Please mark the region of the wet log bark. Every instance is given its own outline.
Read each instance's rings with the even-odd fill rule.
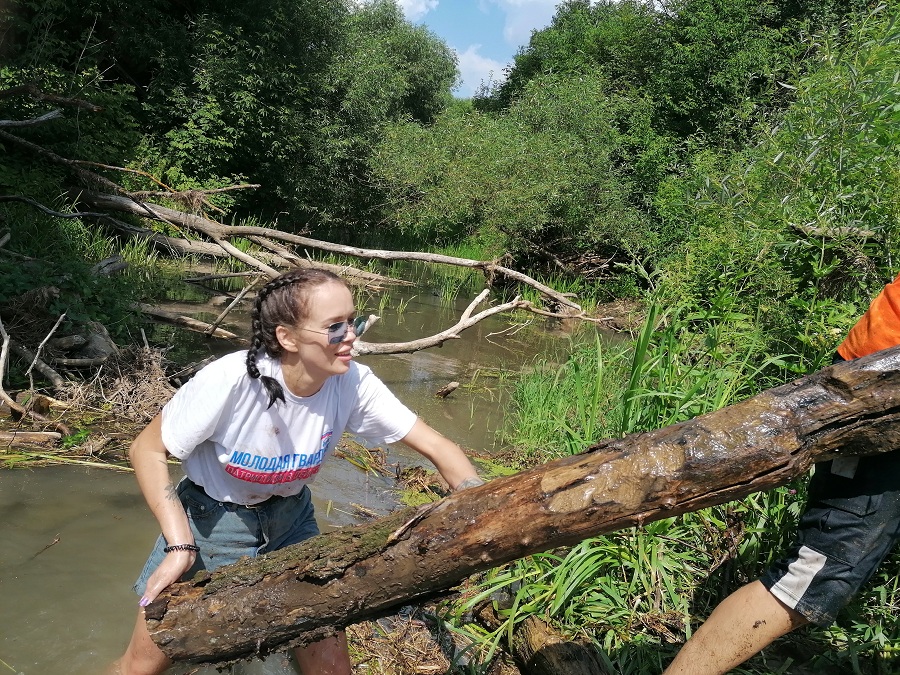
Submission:
[[[531,675],[603,675],[610,672],[600,658],[598,649],[585,638],[570,640],[565,639],[544,622],[534,616],[529,616],[515,632],[513,640],[514,658],[522,671]]]
[[[584,635],[573,639],[564,637],[550,625],[532,614],[515,627],[512,638],[511,654],[520,672],[530,675],[606,675],[610,672],[602,660],[598,647]],[[475,615],[478,622],[489,630],[497,630],[502,624],[502,620],[495,609],[491,600],[486,600]],[[511,607],[511,602],[505,608]]]
[[[339,530],[254,560],[245,560],[206,576],[173,586],[147,609],[149,632],[166,654],[178,661],[226,663],[289,645],[306,644],[348,624],[388,613],[396,606],[439,594],[470,574],[540,551],[572,544],[592,536],[711,506],[775,487],[804,474],[813,463],[839,456],[881,453],[900,446],[900,347],[851,362],[837,365],[716,412],[663,429],[600,442],[583,453],[463,491],[416,511],[408,510],[364,526]]]

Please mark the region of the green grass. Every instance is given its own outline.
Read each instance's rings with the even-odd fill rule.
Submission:
[[[805,479],[742,500],[586,540],[571,548],[534,555],[493,570],[479,578],[466,599],[448,607],[445,619],[480,645],[482,669],[498,649],[509,649],[516,627],[532,614],[552,623],[563,635],[591,637],[611,673],[658,674],[693,630],[729,592],[759,576],[792,539],[805,497]],[[727,301],[698,312],[650,305],[644,326],[630,345],[608,345],[599,340],[577,347],[560,367],[541,360],[517,382],[513,396],[514,410],[504,441],[517,447],[526,465],[577,452],[600,439],[662,427],[726,406],[793,377],[799,355],[765,353],[766,342],[758,334],[754,318],[727,311]],[[900,629],[894,617],[900,601],[897,558],[882,566],[871,589],[855,601],[832,630],[807,629],[754,658],[736,672],[762,675],[790,668],[800,655],[818,654],[806,667],[821,667],[822,672],[892,672],[866,669],[894,656],[900,648]],[[474,608],[490,598],[504,624],[491,632],[467,620]]]

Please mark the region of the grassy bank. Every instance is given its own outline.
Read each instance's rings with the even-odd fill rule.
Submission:
[[[721,599],[737,587],[757,578],[790,542],[805,498],[805,479],[792,484],[734,502],[585,541],[572,548],[535,555],[494,570],[480,578],[463,600],[447,609],[449,622],[481,645],[483,666],[498,649],[510,650],[517,626],[532,615],[549,622],[565,636],[590,639],[614,673],[659,674],[678,648]],[[710,310],[698,313],[652,305],[643,328],[632,341],[610,347],[599,340],[575,350],[566,363],[554,369],[542,363],[518,381],[514,397],[515,409],[507,431],[507,442],[518,448],[521,464],[531,464],[580,451],[599,439],[662,427],[720,408],[791,379],[802,360],[798,354],[767,354],[767,342],[748,331],[736,339],[735,318]],[[864,673],[894,672],[889,664],[900,644],[895,611],[900,598],[900,557],[893,556],[831,629],[807,628],[783,639],[734,672],[762,675],[775,672]],[[471,620],[473,610],[491,599],[504,623],[491,631]]]

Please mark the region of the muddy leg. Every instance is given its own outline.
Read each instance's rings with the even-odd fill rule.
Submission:
[[[138,615],[133,635],[124,655],[110,666],[107,675],[157,675],[164,672],[172,663],[153,641],[147,629],[143,609],[140,609]]]
[[[727,672],[752,656],[779,637],[807,623],[807,620],[775,598],[761,582],[756,581],[737,590],[720,603],[709,617],[686,643],[671,664],[665,671],[663,675],[719,675]]]
[[[304,675],[350,675],[352,670],[347,643],[346,633],[341,630],[337,635],[294,650],[297,661]]]

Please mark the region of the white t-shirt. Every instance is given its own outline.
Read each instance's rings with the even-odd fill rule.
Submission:
[[[256,504],[273,495],[289,496],[298,493],[318,472],[325,457],[333,451],[345,430],[377,443],[398,441],[407,435],[416,421],[416,415],[397,399],[368,367],[352,362],[347,373],[330,377],[317,393],[306,398],[292,395],[284,381],[280,361],[261,353],[257,360],[260,373],[275,378],[282,386],[286,402],[277,401],[268,409],[268,396],[260,380],[252,378],[246,373],[246,350],[227,355],[206,366],[178,390],[162,410],[162,440],[169,452],[182,460],[185,473],[214,499],[241,504]]]

